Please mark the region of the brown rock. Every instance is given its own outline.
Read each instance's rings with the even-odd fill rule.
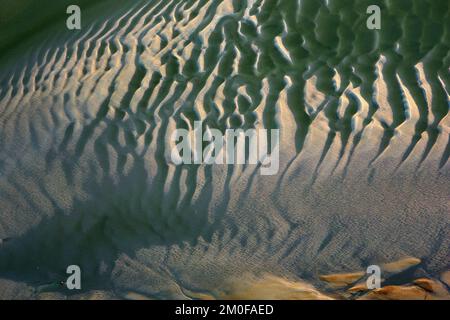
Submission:
[[[364,272],[356,272],[352,273],[334,274],[327,275],[323,275],[319,276],[320,280],[327,282],[334,287],[344,287],[352,284],[356,282],[362,278],[365,274]]]
[[[370,290],[367,287],[366,283],[359,283],[349,289],[348,288],[348,292],[355,293],[360,292],[364,292]]]
[[[421,278],[416,280],[413,283],[431,293],[436,297],[434,298],[444,297],[448,297],[449,295],[448,291],[447,290],[443,285],[443,284],[437,281],[430,279],[425,278]]]
[[[441,275],[441,278],[440,276],[442,282],[446,284],[446,285],[450,287],[450,270],[445,272]]]
[[[427,299],[428,293],[423,289],[417,286],[388,286],[373,290],[366,295],[360,298],[363,300],[423,300]]]

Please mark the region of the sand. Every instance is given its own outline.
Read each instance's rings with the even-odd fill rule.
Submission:
[[[0,2],[0,12],[9,17],[0,20],[0,235],[0,299],[79,298],[117,299],[272,298],[279,299],[442,298],[449,285],[450,252],[449,163],[450,40],[448,0],[377,1],[384,13],[381,31],[365,29],[366,1],[278,1],[171,1],[96,1],[82,2],[82,31],[69,31],[65,27],[64,3],[29,7],[29,1],[18,0],[13,3]],[[211,129],[248,128],[280,129],[280,171],[274,176],[261,176],[258,166],[173,165],[167,157],[170,133],[176,128],[192,129],[198,119]],[[360,285],[367,266],[378,263],[383,271],[383,288],[366,293]],[[57,284],[67,278],[66,268],[74,263],[83,269],[82,292],[72,292]],[[439,294],[429,291],[439,286]],[[26,21],[26,27],[14,27]]]

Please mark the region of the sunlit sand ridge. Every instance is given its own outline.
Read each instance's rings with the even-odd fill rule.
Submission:
[[[120,1],[105,0],[82,6],[83,28],[72,32],[65,27],[65,12],[19,42],[12,34],[0,38],[0,71],[0,298],[206,298],[338,299],[343,298],[448,298],[450,261],[449,192],[450,7],[447,0],[362,1],[270,0],[250,1]],[[205,128],[281,129],[279,174],[263,177],[255,165],[173,165],[167,155],[172,146],[169,137],[176,128],[192,129],[195,121],[202,121]],[[66,267],[79,264],[83,273],[83,292],[71,292],[58,284],[66,278]],[[367,266],[374,264],[382,268],[383,288],[368,293],[364,288]],[[366,29],[366,7],[377,3],[382,9],[382,30]]]

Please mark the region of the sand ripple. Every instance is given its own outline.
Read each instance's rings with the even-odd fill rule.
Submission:
[[[228,279],[243,272],[277,274],[322,285],[317,275],[363,269],[375,261],[390,261],[413,255],[423,259],[416,276],[436,276],[449,267],[449,172],[450,140],[449,103],[450,99],[449,10],[448,1],[381,1],[384,27],[378,32],[365,29],[365,1],[329,1],[327,5],[315,0],[173,1],[125,1],[119,6],[105,0],[85,9],[81,32],[69,32],[56,23],[1,55],[0,77],[0,238],[10,240],[0,242],[0,274],[2,287],[9,288],[5,296],[15,296],[26,289],[60,281],[68,264],[80,264],[86,278],[86,290],[100,290],[100,295],[127,296],[131,290],[138,296],[162,298],[186,298],[186,291],[209,293]],[[209,128],[264,128],[281,130],[280,174],[263,178],[255,166],[173,165],[167,158],[170,134],[176,127],[191,130],[198,119]],[[236,295],[240,297],[257,291],[263,280]],[[285,280],[270,278],[274,287],[286,285]],[[393,288],[378,294],[399,296]],[[426,290],[427,283],[421,282],[413,290]],[[322,295],[309,286],[311,295]],[[296,297],[294,283],[291,292]]]

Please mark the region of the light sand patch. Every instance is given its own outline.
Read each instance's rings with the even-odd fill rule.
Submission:
[[[399,273],[404,271],[421,263],[421,260],[417,258],[412,257],[408,257],[397,261],[385,264],[381,266],[382,271],[386,272],[395,273]]]
[[[245,278],[233,281],[230,287],[220,292],[218,296],[220,299],[243,300],[325,300],[329,300],[333,298],[320,292],[310,284],[300,281],[296,281],[273,275],[266,274],[258,278],[254,276],[249,276]]]

